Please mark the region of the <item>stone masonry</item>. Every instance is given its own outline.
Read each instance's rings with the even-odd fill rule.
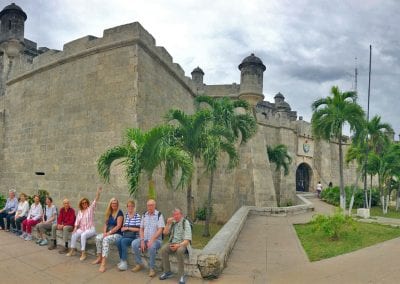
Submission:
[[[309,185],[304,191],[313,191],[316,183],[320,178],[325,187],[329,181],[338,184],[338,165],[337,144],[315,141],[311,135],[309,123],[297,118],[282,94],[277,94],[274,103],[263,101],[263,73],[266,69],[262,61],[253,54],[245,58],[239,66],[241,73],[241,82],[229,85],[208,85],[203,82],[204,71],[198,67],[193,70],[192,78],[186,77],[184,71],[164,48],[156,45],[155,38],[137,22],[104,30],[103,37],[86,36],[65,44],[62,51],[37,46],[34,42],[24,38],[24,26],[27,16],[20,7],[11,3],[0,12],[1,29],[0,42],[0,190],[4,195],[11,186],[19,191],[31,194],[39,189],[47,189],[58,205],[67,196],[75,205],[82,196],[94,197],[95,189],[101,182],[96,169],[96,162],[99,156],[109,148],[120,143],[124,129],[128,127],[139,127],[146,130],[162,122],[164,114],[171,108],[178,108],[190,113],[194,112],[193,100],[195,96],[204,94],[216,97],[228,96],[233,99],[242,98],[253,104],[258,122],[258,134],[246,145],[240,147],[241,160],[239,166],[228,173],[224,164],[216,172],[214,195],[214,216],[217,222],[225,222],[240,206],[276,206],[278,199],[283,205],[295,201],[295,192],[299,182],[299,175],[295,172],[305,163],[301,181]],[[98,212],[103,212],[105,205],[113,195],[124,203],[129,198],[123,168],[116,165],[112,170],[111,183],[105,185]],[[155,176],[158,204],[159,209],[167,214],[176,206],[185,207],[185,191],[173,192],[165,187],[162,172],[158,171]],[[281,143],[286,144],[294,160],[288,177],[280,176],[269,162],[266,153],[266,145],[275,145]],[[208,185],[208,176],[200,164],[192,182],[194,203],[197,208],[204,206]],[[143,211],[147,192],[147,185],[144,178],[137,198],[139,211]],[[355,169],[346,167],[346,183],[350,182]]]

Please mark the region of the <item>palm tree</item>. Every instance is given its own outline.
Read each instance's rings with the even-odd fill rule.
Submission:
[[[209,236],[209,223],[211,215],[212,198],[212,194],[215,171],[218,165],[218,157],[222,151],[228,153],[229,159],[229,163],[228,168],[234,168],[238,163],[238,155],[234,144],[240,137],[240,144],[246,143],[257,131],[257,124],[253,115],[249,113],[250,109],[250,105],[246,101],[240,100],[232,100],[228,98],[214,98],[207,96],[198,96],[195,100],[198,109],[202,103],[211,108],[213,124],[208,130],[208,140],[206,143],[207,146],[204,152],[204,159],[206,167],[210,174],[210,179],[208,195],[206,219],[203,236]],[[238,113],[240,108],[244,109],[244,113]]]
[[[274,163],[276,167],[276,169],[275,169],[279,176],[278,177],[278,182],[276,186],[275,187],[278,192],[277,193],[277,200],[278,206],[280,203],[280,191],[281,171],[283,168],[284,172],[284,176],[288,175],[289,171],[289,165],[290,165],[292,161],[292,157],[289,155],[287,146],[282,144],[280,144],[273,147],[267,145],[267,151],[268,157],[270,162]]]
[[[346,204],[345,202],[346,198],[344,187],[343,166],[343,155],[342,144],[343,128],[345,124],[349,125],[351,131],[360,131],[364,116],[364,112],[360,106],[356,103],[357,95],[355,92],[341,92],[337,86],[333,86],[331,90],[332,96],[319,99],[313,102],[312,107],[313,113],[311,122],[313,133],[317,139],[331,140],[332,138],[338,140],[339,150],[339,164],[340,186],[340,205],[343,210],[345,210]]]
[[[193,163],[188,153],[176,145],[175,130],[173,126],[163,125],[152,128],[148,132],[144,132],[137,128],[128,128],[125,132],[123,143],[108,150],[98,158],[98,174],[107,182],[109,182],[110,174],[110,168],[113,162],[122,158],[122,162],[126,167],[126,172],[129,188],[129,192],[133,197],[137,193],[139,185],[140,173],[146,173],[149,185],[149,198],[155,198],[153,172],[158,166],[163,165],[165,173],[164,179],[169,187],[171,187],[174,179],[176,170],[180,169],[181,173],[176,188],[185,186],[190,180],[193,169]]]
[[[382,145],[383,147],[380,154],[377,154],[373,152],[370,153],[369,158],[371,162],[371,166],[373,166],[378,176],[378,187],[380,192],[381,198],[382,209],[384,214],[388,213],[387,212],[389,199],[390,186],[391,187],[393,177],[396,177],[400,175],[400,144],[396,143],[389,142]]]
[[[186,151],[190,156],[194,163],[197,159],[201,157],[206,147],[205,143],[209,140],[206,139],[206,129],[211,121],[212,116],[210,110],[198,110],[194,115],[189,115],[182,111],[173,109],[167,113],[166,118],[169,121],[176,121],[179,125],[176,131],[180,147]],[[187,214],[192,221],[194,217],[192,202],[192,186],[190,181],[187,188]]]
[[[363,157],[362,160],[358,160],[359,165],[367,163],[367,157],[369,157],[365,154],[371,151],[379,155],[381,152],[383,147],[389,142],[389,138],[388,134],[393,133],[393,129],[390,124],[386,123],[381,123],[381,116],[375,116],[368,122],[365,121],[365,127],[362,127],[360,131],[357,134],[356,132],[353,140],[353,144],[356,144],[358,148],[362,148],[360,155]],[[365,197],[367,207],[371,207],[372,182],[373,172],[374,174],[373,167],[367,166],[367,171],[370,175],[371,182],[370,189],[370,195],[368,199],[367,192],[365,192],[366,198]],[[365,173],[365,164],[362,167],[362,172]]]

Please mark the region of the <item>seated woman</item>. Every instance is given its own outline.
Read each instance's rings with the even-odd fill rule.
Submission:
[[[6,203],[4,208],[0,210],[0,230],[6,229],[4,230],[8,231],[10,230],[10,228],[11,218],[14,216],[17,209],[18,204],[18,200],[15,196],[15,189],[10,189],[9,192],[9,196],[6,201]],[[4,219],[5,217],[7,221],[7,228],[5,228]]]
[[[111,198],[106,210],[105,217],[105,223],[103,229],[103,233],[97,235],[96,237],[97,259],[91,264],[97,264],[101,263],[99,270],[100,272],[104,272],[106,269],[106,260],[108,256],[109,252],[110,245],[117,242],[122,236],[121,228],[122,226],[124,217],[122,212],[119,208],[119,201],[115,198]]]
[[[16,233],[17,235],[21,235],[22,233],[21,228],[21,224],[27,217],[29,210],[29,204],[27,200],[27,196],[25,193],[21,193],[19,197],[19,201],[16,213],[11,219],[11,225],[12,231]]]
[[[35,242],[41,246],[44,246],[48,244],[48,241],[46,237],[46,231],[51,231],[52,227],[52,225],[56,223],[57,219],[57,209],[55,205],[53,205],[53,201],[51,197],[48,196],[46,199],[45,214],[43,215],[42,222],[40,223],[36,226],[38,230],[39,234],[38,240]]]
[[[22,229],[23,233],[20,237],[26,240],[26,241],[31,240],[32,240],[32,234],[31,236],[32,228],[32,227],[39,223],[42,218],[43,214],[42,204],[41,206],[40,201],[38,194],[33,196],[34,203],[32,204],[27,217],[22,223]]]
[[[127,212],[125,216],[123,227],[121,228],[122,234],[122,238],[118,239],[117,244],[120,259],[120,263],[118,265],[119,270],[127,270],[127,253],[128,247],[130,247],[133,240],[138,237],[138,233],[140,229],[140,225],[141,221],[140,215],[135,211],[135,205],[134,201],[130,200],[127,203]]]
[[[94,211],[96,207],[97,202],[99,199],[102,189],[103,188],[99,187],[96,192],[96,196],[91,205],[86,197],[81,199],[78,206],[80,210],[79,211],[76,218],[74,228],[72,232],[71,241],[70,251],[65,255],[70,256],[75,255],[76,251],[76,243],[79,236],[81,240],[81,253],[80,260],[82,261],[86,259],[87,257],[85,249],[86,249],[86,240],[96,235],[94,219]]]

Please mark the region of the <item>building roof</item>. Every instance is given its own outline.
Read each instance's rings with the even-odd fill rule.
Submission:
[[[252,54],[243,59],[242,63],[238,66],[239,70],[240,70],[244,67],[251,65],[256,65],[260,66],[263,70],[264,71],[266,70],[266,66],[263,63],[261,59],[254,55],[254,53],[250,53]]]
[[[204,73],[202,69],[198,66],[198,67],[195,68],[191,73],[191,74],[196,73],[202,73],[200,74],[204,75]]]
[[[27,16],[25,12],[19,6],[14,3],[11,3],[11,4],[5,7],[0,13],[0,17],[1,17],[5,14],[12,11],[18,13],[24,17],[24,20],[28,19],[27,18]]]

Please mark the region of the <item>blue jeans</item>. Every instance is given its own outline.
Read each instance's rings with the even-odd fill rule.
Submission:
[[[155,258],[157,251],[161,246],[161,242],[160,240],[156,240],[150,249],[148,249],[148,253],[150,258],[150,264],[149,262],[150,269],[154,269],[155,265]],[[132,249],[134,253],[135,259],[136,264],[141,265],[142,263],[140,247],[141,240],[138,238],[132,242]],[[147,243],[148,241],[146,239],[145,244],[147,250]]]
[[[118,239],[116,244],[117,244],[119,255],[120,259],[124,261],[128,260],[127,259],[127,247],[130,246],[131,246],[132,242],[134,239],[135,238],[129,238],[123,237],[119,239]]]

